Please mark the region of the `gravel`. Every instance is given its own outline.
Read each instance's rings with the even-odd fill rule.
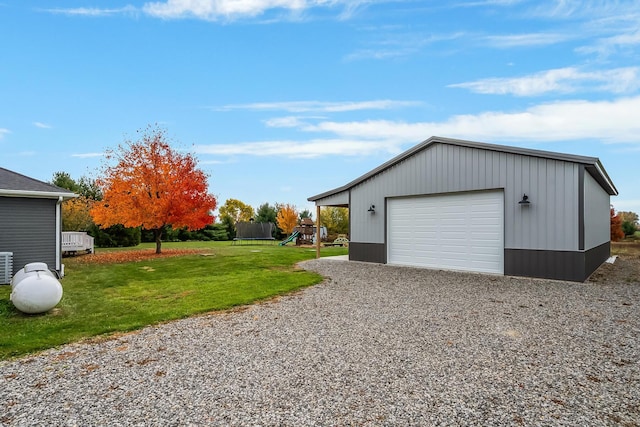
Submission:
[[[305,262],[302,267],[322,273],[328,280],[301,292],[241,309],[162,324],[106,340],[70,345],[16,360],[0,362],[0,425],[115,425],[285,425],[289,426],[342,425],[640,425],[640,283],[574,283],[447,272],[322,259]]]

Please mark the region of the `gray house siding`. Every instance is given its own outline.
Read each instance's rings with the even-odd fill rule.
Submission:
[[[13,252],[14,256],[13,263],[13,270],[14,274],[26,264],[32,262],[45,262],[51,268],[56,268],[56,200],[50,199],[6,197],[0,197],[0,252]]]

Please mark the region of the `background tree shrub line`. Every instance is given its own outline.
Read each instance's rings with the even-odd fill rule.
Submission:
[[[139,131],[137,140],[127,140],[112,150],[107,150],[103,165],[95,180],[84,176],[76,180],[64,171],[54,173],[51,183],[76,193],[79,197],[63,202],[63,231],[84,231],[93,236],[97,247],[117,247],[136,246],[142,242],[156,242],[156,252],[161,253],[161,241],[212,241],[229,240],[236,237],[236,223],[243,221],[269,222],[275,224],[273,238],[280,239],[291,234],[302,219],[313,218],[308,209],[298,212],[295,206],[286,203],[262,204],[257,209],[237,199],[229,199],[219,209],[218,222],[214,222],[214,210],[217,206],[217,199],[208,192],[207,175],[197,168],[196,157],[171,148],[166,131],[155,125]],[[348,209],[327,207],[321,210],[321,220],[331,237],[348,233]]]

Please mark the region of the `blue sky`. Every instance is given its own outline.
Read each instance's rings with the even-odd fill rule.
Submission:
[[[136,131],[156,122],[167,130],[177,147],[193,152],[210,178],[210,189],[222,205],[227,198],[237,198],[257,208],[262,203],[292,203],[300,209],[310,208],[307,197],[341,186],[432,135],[599,157],[621,194],[611,200],[616,209],[640,212],[639,162],[640,158],[640,1],[504,0],[396,1],[374,0],[209,0],[119,1],[80,0],[0,1],[0,166],[48,182],[56,171],[67,171],[72,177],[95,176],[105,150],[136,136]]]

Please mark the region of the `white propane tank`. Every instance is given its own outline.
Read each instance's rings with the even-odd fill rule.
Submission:
[[[56,306],[61,300],[63,291],[60,283],[52,272],[48,268],[47,263],[38,262],[27,264],[15,274],[11,281],[12,292],[10,298],[16,308],[24,313],[33,314],[46,312]]]

